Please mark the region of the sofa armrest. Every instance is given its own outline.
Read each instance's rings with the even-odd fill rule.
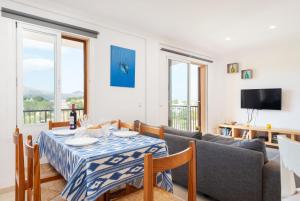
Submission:
[[[278,162],[274,161],[270,161],[264,165],[263,170],[263,201],[280,201],[281,199],[281,192],[280,173],[280,165]]]
[[[197,154],[197,191],[210,196],[218,200],[227,201],[262,201],[262,171],[264,163],[263,153],[254,151],[206,141],[200,140],[196,142]]]

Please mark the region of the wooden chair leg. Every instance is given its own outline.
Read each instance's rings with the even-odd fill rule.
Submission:
[[[105,199],[105,195],[103,195],[99,197],[94,201],[104,201]]]
[[[15,183],[15,201],[19,201],[19,191],[18,186],[16,181]]]
[[[27,189],[27,201],[32,201],[32,189]]]
[[[19,201],[25,201],[25,191],[20,191],[22,192],[18,191],[20,192],[19,195]]]
[[[131,186],[128,184],[126,184],[126,191],[125,189],[126,194],[129,194],[131,191]]]
[[[110,195],[109,197],[110,193],[108,192],[107,191],[104,195],[104,201],[109,201],[110,199]]]

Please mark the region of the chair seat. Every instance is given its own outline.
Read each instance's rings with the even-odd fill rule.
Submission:
[[[61,175],[48,163],[44,163],[46,164],[41,164],[40,167],[41,175],[41,179],[51,177],[57,176]]]
[[[157,187],[154,187],[154,191],[153,189],[154,195],[154,201],[184,201],[184,199],[180,198],[173,194],[169,192],[163,190]],[[144,192],[144,190],[143,189],[125,196],[115,200],[119,201],[139,201],[143,200]]]
[[[299,201],[300,199],[300,188],[298,188],[297,191],[297,193],[291,196],[284,198],[282,198],[282,201]]]

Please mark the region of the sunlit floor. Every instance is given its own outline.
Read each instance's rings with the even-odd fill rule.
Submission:
[[[47,196],[51,201],[51,196],[57,194],[57,190],[55,188],[61,185],[60,183],[56,183],[54,186],[54,184],[46,186],[45,187],[43,183],[43,189],[42,193],[47,194],[46,198]],[[178,196],[186,200],[187,200],[187,191],[186,189],[176,185],[174,185],[174,193]],[[14,198],[14,191],[13,191],[1,194],[0,195],[0,201],[15,201]],[[197,199],[197,201],[214,201],[211,199],[207,198],[203,196],[199,196],[198,194]]]
[[[174,185],[174,194],[175,194],[179,197],[185,199],[186,201],[188,197],[188,193],[187,189],[184,188],[180,186],[176,185]],[[204,196],[198,195],[197,196],[197,201],[217,201],[212,199],[211,199]]]

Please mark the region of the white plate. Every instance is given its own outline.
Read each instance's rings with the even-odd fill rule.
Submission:
[[[73,146],[85,146],[93,144],[98,142],[98,139],[97,138],[87,137],[77,137],[79,138],[74,138],[66,140],[65,143],[65,144]]]
[[[70,135],[74,135],[76,132],[76,130],[64,129],[60,129],[58,130],[54,130],[51,132],[55,135],[66,136]]]
[[[113,132],[113,135],[120,137],[130,137],[135,136],[139,133],[135,131],[115,131],[117,132]]]

